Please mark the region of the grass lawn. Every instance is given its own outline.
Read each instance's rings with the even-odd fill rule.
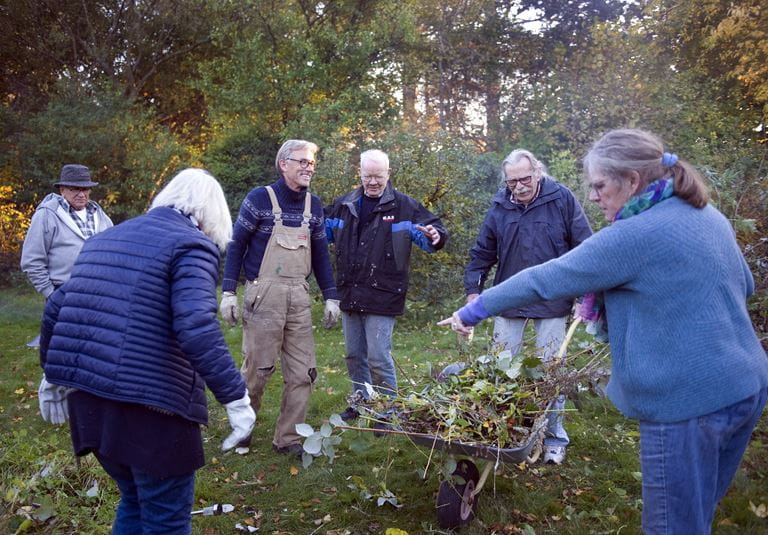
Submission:
[[[207,465],[197,473],[196,502],[199,508],[217,503],[232,503],[235,511],[219,516],[195,516],[192,533],[205,535],[247,533],[234,528],[236,524],[258,528],[257,533],[341,535],[443,533],[437,526],[435,499],[440,481],[439,466],[448,459],[445,454],[434,454],[401,436],[374,437],[371,432],[345,431],[333,464],[321,457],[305,470],[300,461],[271,452],[271,439],[279,405],[282,382],[278,372],[271,380],[258,421],[250,454],[221,453],[219,447],[228,430],[225,412],[214,400],[210,404],[210,424],[205,432]],[[37,351],[24,346],[36,333],[43,300],[21,278],[15,286],[0,291],[0,533],[108,534],[118,496],[115,486],[90,455],[77,464],[72,456],[68,427],[46,425],[39,417],[36,391],[40,376]],[[480,495],[476,518],[460,532],[468,534],[640,533],[641,493],[638,453],[639,437],[636,423],[625,419],[604,399],[584,396],[565,424],[572,440],[565,465],[507,465],[490,477]],[[719,509],[713,532],[719,534],[768,533],[768,415],[764,415],[735,481]],[[427,372],[429,363],[436,369],[463,358],[454,334],[434,326],[438,313],[426,320],[398,319],[393,342],[401,388]],[[339,327],[330,331],[316,329],[319,377],[306,422],[316,428],[332,414],[344,410],[349,385],[345,366],[343,337]],[[240,328],[223,330],[239,366]],[[479,335],[471,347],[472,354],[482,354],[486,337]],[[400,508],[376,502],[389,491]]]

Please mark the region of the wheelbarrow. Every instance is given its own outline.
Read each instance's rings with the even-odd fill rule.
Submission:
[[[529,434],[520,445],[510,448],[498,448],[487,444],[450,441],[438,436],[422,433],[414,433],[401,429],[382,429],[381,427],[372,429],[375,434],[392,433],[406,436],[414,443],[429,448],[467,457],[459,460],[450,480],[443,481],[440,485],[436,502],[436,507],[439,527],[443,529],[455,529],[470,523],[474,518],[480,494],[492,470],[506,464],[535,463],[541,453],[544,436],[547,424],[547,413],[539,415],[532,423]],[[580,322],[577,318],[572,323],[556,356],[556,360],[563,360],[568,344]],[[481,472],[478,468],[476,460],[486,461]],[[390,415],[376,415],[379,419],[388,420]],[[349,429],[366,430],[365,428],[347,427]]]

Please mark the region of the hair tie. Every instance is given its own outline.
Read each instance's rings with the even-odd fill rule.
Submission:
[[[661,159],[661,164],[666,168],[671,168],[676,164],[678,160],[678,156],[673,153],[664,152]]]

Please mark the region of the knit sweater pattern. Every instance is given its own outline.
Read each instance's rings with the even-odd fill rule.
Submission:
[[[274,215],[271,202],[265,187],[261,186],[250,191],[242,204],[233,231],[233,238],[229,245],[227,253],[222,286],[222,291],[235,291],[242,270],[247,280],[255,280],[258,276],[262,260],[274,227]],[[337,292],[330,262],[321,201],[317,196],[312,195],[311,203],[310,234],[311,261],[312,269],[324,299],[337,299]],[[306,195],[311,195],[309,191],[296,192],[287,187],[285,180],[281,178],[271,185],[275,193],[278,203],[283,211],[283,224],[288,227],[299,227],[302,221]]]

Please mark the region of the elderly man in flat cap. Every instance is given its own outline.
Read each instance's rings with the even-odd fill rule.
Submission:
[[[58,189],[58,193],[49,193],[37,207],[24,241],[21,258],[21,268],[37,291],[47,299],[57,288],[69,279],[71,269],[86,239],[95,234],[113,226],[112,221],[97,203],[89,199],[91,188],[99,184],[92,181],[90,171],[86,166],[74,164],[63,165],[59,179],[54,185]]]

